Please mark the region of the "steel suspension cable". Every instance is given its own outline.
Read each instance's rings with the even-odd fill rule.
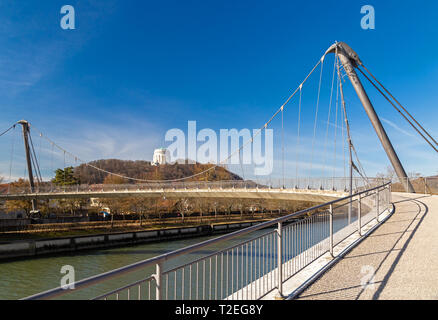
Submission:
[[[34,168],[36,168],[34,157],[31,151],[30,155],[31,165]],[[36,180],[39,186],[40,182],[39,176],[37,171],[35,169],[35,174]]]
[[[310,173],[312,170],[313,165],[314,149],[314,144],[316,135],[316,131],[318,115],[319,103],[320,99],[320,95],[322,79],[324,62],[325,57],[324,55],[321,59],[321,68],[319,82],[318,88],[318,92],[316,108],[314,124],[313,136],[312,143],[312,149],[310,167]],[[308,184],[308,188],[310,187]]]
[[[27,171],[27,167],[25,164],[24,167],[23,181],[26,181]],[[30,187],[30,182],[29,184],[29,189]]]
[[[31,160],[33,155],[33,161],[37,177],[37,181],[39,179],[40,184],[42,181],[42,177],[38,161],[37,160],[36,154],[32,138],[30,131],[29,132],[29,137],[31,148]]]
[[[63,169],[64,181],[63,185],[64,183],[64,188],[65,190],[66,176],[66,151],[64,151],[63,156],[64,154],[63,161]]]
[[[285,188],[285,168],[284,145],[284,107],[282,107],[281,110],[281,125],[282,129],[281,134],[282,152],[282,177],[283,181],[282,183],[282,187]]]
[[[299,159],[299,155],[300,137],[300,125],[301,113],[302,93],[302,86],[301,84],[299,88],[300,90],[299,101],[298,116],[297,133],[297,137],[296,156],[296,183],[295,187],[297,190],[299,186],[298,177]]]
[[[111,175],[134,181],[155,183],[170,182],[184,181],[185,180],[194,178],[212,170],[225,163],[233,156],[247,145],[250,143],[253,143],[255,137],[259,135],[273,120],[290,101],[296,94],[313,73],[319,65],[323,63],[325,57],[325,53],[322,58],[318,60],[317,64],[316,64],[308,74],[303,81],[287,99],[283,104],[271,117],[263,126],[256,131],[250,139],[239,148],[232,153],[226,158],[219,162],[219,164],[213,166],[196,174],[189,176],[177,179],[160,180],[140,179],[126,176],[108,171],[93,165],[83,160],[79,157],[73,154],[61,147],[44,135],[38,129],[33,126],[33,128],[39,132],[39,134],[55,146],[60,150],[69,155],[77,158],[79,162],[83,163],[85,165],[101,172]]]
[[[326,155],[327,151],[328,135],[330,122],[331,115],[331,111],[333,96],[334,83],[336,66],[337,60],[337,55],[335,55],[333,70],[332,80],[331,85],[330,99],[329,101],[328,116],[326,126],[326,132],[324,146],[324,159],[322,171],[322,177],[326,176],[325,175],[325,170],[327,154]]]
[[[334,154],[333,173],[333,177],[332,184],[334,190],[334,183],[336,172],[336,154],[337,148],[336,150],[337,144],[337,128],[338,114],[338,110],[339,90],[339,78],[337,78],[336,93],[336,104],[335,102],[336,108],[335,117],[334,136]]]
[[[345,125],[344,121],[341,120],[342,128],[341,126],[342,136],[342,140],[343,146],[342,144],[343,154],[343,168],[344,186],[344,190],[347,190],[346,185],[346,158],[345,154],[346,150],[345,135],[344,129]],[[345,109],[341,108],[341,119],[343,119],[345,118],[344,114],[344,110]],[[341,88],[341,83],[342,79],[340,79],[340,86]]]
[[[429,134],[427,130],[422,127],[421,125],[406,109],[383,85],[382,83],[378,81],[374,75],[370,72],[368,68],[362,64],[361,66],[365,69],[368,74],[376,81],[391,98],[402,108],[413,121],[417,124],[432,141],[437,145],[438,145],[438,142]]]
[[[42,144],[43,140],[40,134],[39,136],[39,140],[38,155],[38,163],[41,163],[41,158],[42,148]]]
[[[9,182],[12,182],[12,176],[13,160],[15,145],[15,126],[14,124],[13,129],[11,145],[11,154],[10,163],[9,178]],[[10,186],[10,185],[11,184],[7,185]]]
[[[54,149],[54,145],[53,143],[49,143],[51,144],[51,150],[50,165],[51,174],[54,173],[53,166],[53,161]],[[51,182],[51,187],[52,185],[52,180]]]
[[[362,74],[381,94],[400,114],[417,132],[438,154],[438,149],[428,140],[412,122],[404,115],[401,111],[389,98],[385,93],[380,90],[376,84],[359,68],[357,68]]]
[[[3,136],[4,135],[11,130],[15,128],[16,124],[17,123],[14,124],[10,127],[1,133],[0,132],[0,136]]]
[[[368,176],[367,176],[363,167],[359,159],[358,155],[354,146],[354,144],[352,144],[352,149],[353,151],[358,164],[358,168],[354,163],[354,162],[352,163],[353,167],[358,174],[366,181],[369,182]]]
[[[241,157],[241,153],[239,150],[239,162],[241,167],[242,175],[243,180],[245,180],[245,174],[243,166],[243,161]],[[243,154],[243,149],[242,152]]]
[[[338,63],[338,76],[340,79],[340,90],[341,98],[344,114],[344,118],[347,134],[349,150],[350,164],[351,168],[356,170],[359,174],[364,180],[368,181],[368,179],[362,166],[356,151],[354,147],[351,135],[350,125],[349,123],[344,94],[343,89],[342,81],[344,78],[344,74],[343,76],[342,71],[343,69],[346,74],[345,70],[342,65]],[[359,170],[354,164],[353,160],[353,156],[352,153],[354,152],[356,158],[359,166],[363,172],[363,176],[362,174]]]

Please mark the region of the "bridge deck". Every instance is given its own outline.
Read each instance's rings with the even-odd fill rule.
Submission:
[[[40,200],[51,199],[58,199],[99,198],[112,198],[135,197],[156,198],[165,196],[167,198],[221,198],[244,199],[290,200],[305,201],[323,203],[331,201],[347,196],[348,194],[342,191],[320,190],[294,189],[240,189],[235,188],[231,189],[156,189],[134,190],[91,191],[69,192],[50,192],[30,194],[25,193],[9,194],[0,194],[0,200],[25,200],[36,199]]]
[[[345,299],[349,300],[364,299],[438,299],[438,231],[438,196],[431,196],[397,193],[393,193],[393,200],[395,207],[395,213],[379,228],[301,294],[299,299]],[[361,285],[371,278],[373,268],[376,274],[365,287]]]

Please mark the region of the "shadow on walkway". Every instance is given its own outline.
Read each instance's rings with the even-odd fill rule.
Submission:
[[[411,198],[395,202],[393,204],[399,204],[405,202],[411,202],[416,205],[419,209],[411,209],[406,212],[404,207],[402,212],[397,212],[397,208],[394,214],[386,223],[409,221],[408,225],[398,232],[391,232],[383,234],[371,234],[370,237],[380,237],[394,235],[399,235],[389,250],[378,250],[378,247],[373,251],[363,254],[354,255],[354,250],[345,256],[340,262],[352,259],[386,253],[375,270],[375,275],[379,271],[387,260],[391,253],[399,252],[392,263],[389,269],[384,276],[382,281],[368,282],[367,285],[378,285],[377,289],[372,297],[373,300],[379,299],[382,292],[386,286],[397,265],[425,217],[429,211],[428,206],[423,202],[418,200],[429,196],[421,196],[417,198]],[[325,276],[323,276],[302,293],[298,299],[319,298],[327,299],[327,294],[334,294],[329,299],[339,299],[358,300],[366,289],[366,286],[358,285],[334,289],[334,284],[330,283],[323,288],[319,289],[319,292],[311,291],[312,287]],[[412,218],[395,221],[390,220],[397,217],[396,213],[407,213],[411,211],[414,215]],[[411,233],[401,249],[395,249],[403,237],[409,232]],[[416,220],[418,223],[412,231],[409,230]],[[335,272],[336,264],[326,273]],[[332,287],[332,290],[323,290]]]
[[[392,251],[403,236],[409,229],[414,222],[421,213],[421,205],[423,205],[425,209],[424,213],[404,244],[402,248],[399,252],[396,258],[392,264],[389,270],[386,274],[383,280],[380,284],[373,296],[373,300],[378,299],[381,293],[385,287],[388,281],[400,259],[403,254],[408,246],[414,235],[423,221],[429,210],[428,206],[423,202],[417,200],[418,199],[411,199],[418,205],[419,209],[417,214],[401,235],[394,245],[391,251]],[[379,266],[376,270],[377,271],[381,266],[389,254],[389,252],[383,260]]]

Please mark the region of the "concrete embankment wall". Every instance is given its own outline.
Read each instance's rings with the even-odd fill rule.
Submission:
[[[47,227],[48,225],[61,223],[64,224],[73,224],[78,223],[89,222],[89,217],[82,217],[78,216],[76,217],[71,217],[49,218],[34,220],[27,218],[16,218],[0,219],[0,231],[8,231],[25,230],[32,226],[36,228],[41,227]]]
[[[0,230],[5,231],[6,231],[23,228],[31,224],[31,219],[0,219]]]
[[[68,237],[33,240],[28,240],[9,242],[0,242],[0,260],[31,257],[52,254],[74,252],[82,250],[99,249],[152,242],[174,240],[212,235],[217,234],[226,233],[251,226],[261,222],[244,222],[237,223],[210,225],[206,225],[191,227],[174,228],[118,233]]]

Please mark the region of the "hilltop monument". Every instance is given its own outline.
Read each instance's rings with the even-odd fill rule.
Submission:
[[[168,163],[169,155],[169,153],[167,149],[163,148],[159,148],[154,150],[152,165],[156,166],[161,165]]]

